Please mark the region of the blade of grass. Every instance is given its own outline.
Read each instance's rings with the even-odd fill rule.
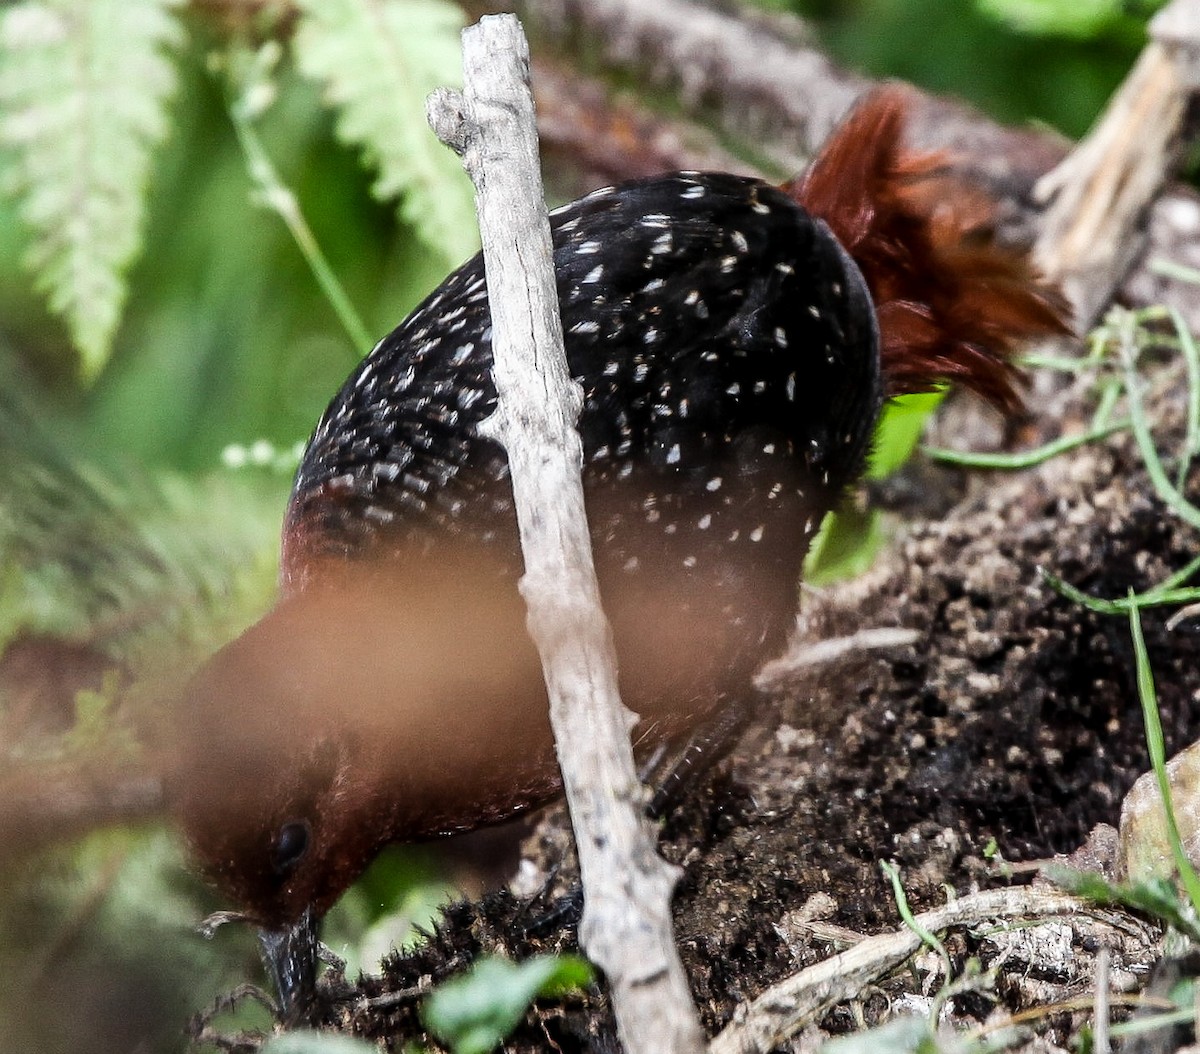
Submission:
[[[1200,587],[1180,588],[1182,584],[1200,570],[1200,555],[1149,590],[1128,598],[1102,599],[1085,593],[1046,569],[1038,567],[1039,573],[1047,584],[1062,596],[1098,613],[1114,615],[1127,613],[1132,603],[1144,607],[1172,604],[1185,604],[1200,600]]]
[[[1192,334],[1181,314],[1176,307],[1169,307],[1170,316],[1178,337],[1186,368],[1188,381],[1187,425],[1186,438],[1176,477],[1176,486],[1181,492],[1185,486],[1192,459],[1200,450],[1200,354]]]
[[[1107,378],[1100,386],[1100,396],[1092,420],[1092,429],[1100,429],[1109,426],[1112,412],[1123,390],[1123,384],[1119,378]]]
[[[1048,369],[1068,373],[1080,373],[1095,368],[1096,363],[1087,357],[1075,358],[1036,354],[1029,354],[1020,357],[1018,363],[1019,367],[1032,369],[1037,368]]]
[[[1153,273],[1193,284],[1200,284],[1200,270],[1183,265],[1161,258],[1155,258],[1149,262],[1149,270]]]
[[[1111,615],[1127,614],[1133,605],[1143,608],[1157,606],[1194,603],[1200,599],[1200,588],[1193,588],[1153,592],[1137,595],[1133,601],[1122,599],[1113,600],[1097,598],[1083,592],[1049,572],[1042,569],[1042,574],[1047,584],[1055,591],[1066,598],[1097,613]]]
[[[1173,1011],[1140,1017],[1124,1022],[1112,1024],[1109,1030],[1110,1037],[1119,1039],[1153,1032],[1173,1026],[1193,1022],[1195,1009],[1190,1005]]]
[[[1118,345],[1125,377],[1125,385],[1132,431],[1152,484],[1159,497],[1182,519],[1190,525],[1200,530],[1200,509],[1189,502],[1170,480],[1155,448],[1139,390],[1139,380],[1136,369],[1137,347],[1136,323],[1132,313],[1122,313]]]
[[[1139,605],[1132,602],[1129,611],[1129,625],[1135,656],[1137,688],[1142,709],[1146,741],[1162,799],[1169,839],[1173,855],[1182,883],[1195,910],[1200,913],[1200,879],[1184,852],[1176,818],[1166,766],[1165,751],[1155,685],[1142,630]]]
[[[1033,467],[1061,454],[1078,447],[1107,437],[1130,426],[1130,420],[1122,418],[1073,436],[1065,436],[1032,450],[1013,453],[980,453],[923,446],[924,453],[933,459],[966,467],[1012,470]]]
[[[1075,896],[1101,906],[1120,906],[1148,916],[1165,923],[1192,942],[1200,941],[1200,924],[1190,902],[1172,880],[1161,876],[1130,882],[1112,882],[1095,872],[1080,871],[1051,862],[1040,869],[1041,875],[1059,887]]]
[[[945,975],[945,983],[949,983],[952,977],[953,968],[949,954],[943,942],[933,933],[920,924],[912,912],[901,882],[899,868],[887,861],[880,861],[880,867],[891,882],[896,906],[903,922],[924,944],[941,958]]]
[[[1174,590],[1179,587],[1191,577],[1200,570],[1200,556],[1197,556],[1178,571],[1169,576],[1156,586],[1148,591],[1146,595],[1155,595],[1159,593]]]
[[[1101,363],[1106,356],[1112,335],[1108,323],[1100,323],[1087,336],[1089,351],[1085,361],[1095,364]]]

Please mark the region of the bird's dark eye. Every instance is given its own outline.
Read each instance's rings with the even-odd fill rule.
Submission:
[[[311,827],[307,821],[301,820],[287,822],[280,827],[271,846],[271,864],[276,874],[282,877],[289,875],[301,861],[309,848],[311,837]]]

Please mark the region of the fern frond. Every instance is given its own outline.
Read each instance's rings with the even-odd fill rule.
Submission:
[[[19,197],[21,214],[32,235],[27,261],[52,310],[64,316],[87,378],[96,375],[108,357],[127,294],[125,271],[139,250],[152,148],[167,132],[166,104],[175,84],[175,72],[165,52],[182,38],[180,26],[171,12],[182,0],[26,0],[0,15],[0,144],[6,147],[5,189]]]
[[[369,163],[379,170],[373,191],[380,199],[400,198],[399,212],[427,244],[444,254],[449,265],[456,265],[479,248],[471,186],[457,158],[439,143],[425,122],[425,97],[437,86],[461,83],[460,32],[463,20],[459,9],[445,0],[298,0],[302,15],[293,43],[301,72],[324,85],[327,100],[339,110],[338,136],[362,148]]]

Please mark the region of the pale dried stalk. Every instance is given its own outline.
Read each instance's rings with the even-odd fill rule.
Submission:
[[[885,977],[920,949],[922,941],[913,930],[907,929],[867,938],[851,947],[772,986],[751,1002],[738,1007],[731,1022],[710,1044],[708,1054],[766,1054],[837,1003],[855,997],[863,988]],[[916,916],[917,924],[934,935],[954,927],[977,926],[1001,927],[1006,924],[1025,926],[1083,914],[1105,917],[1113,914],[1066,893],[1035,886],[986,891],[966,896]]]
[[[1039,200],[1051,202],[1044,215],[1034,257],[1043,274],[1062,286],[1074,310],[1077,328],[1082,332],[1096,320],[1145,243],[1144,223],[1146,212],[1173,170],[1177,156],[1178,139],[1189,96],[1200,80],[1200,0],[1175,0],[1154,19],[1151,40],[1095,127],[1066,159],[1037,183],[1034,193]]]
[[[759,155],[769,158],[785,173],[792,176],[809,158],[812,148],[826,138],[870,82],[835,67],[825,55],[800,43],[777,26],[768,25],[739,9],[735,14],[709,4],[677,0],[514,0],[515,6],[540,36],[584,41],[590,59],[613,69],[636,70],[640,79],[674,92],[684,112],[710,112],[737,140],[752,142]]]
[[[761,691],[770,691],[782,685],[791,677],[805,670],[846,660],[848,656],[879,650],[894,649],[914,645],[921,636],[916,629],[900,627],[877,627],[860,630],[851,635],[820,640],[812,643],[793,642],[784,654],[766,663],[755,676],[755,686]]]
[[[620,703],[610,629],[601,607],[585,514],[581,479],[582,445],[576,426],[582,394],[571,380],[563,348],[549,225],[541,187],[536,128],[528,80],[528,46],[514,15],[487,16],[463,33],[465,84],[464,95],[442,90],[429,98],[429,118],[440,139],[458,151],[475,185],[491,313],[498,407],[491,431],[507,448],[526,571],[520,587],[528,605],[529,629],[541,655],[559,758],[576,838],[585,897],[580,944],[607,976],[621,1040],[629,1054],[698,1054],[705,1046],[671,930],[670,899],[679,872],[657,856],[628,739],[635,717]]]

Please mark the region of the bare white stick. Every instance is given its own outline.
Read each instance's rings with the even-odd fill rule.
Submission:
[[[1110,1015],[1110,949],[1104,945],[1098,952],[1095,965],[1095,990],[1093,1032],[1093,1054],[1111,1054],[1111,1044],[1109,1035]]]
[[[919,641],[920,635],[915,629],[899,627],[879,627],[860,630],[848,636],[829,638],[806,644],[795,643],[781,656],[766,663],[755,676],[755,686],[765,692],[782,685],[790,677],[810,668],[842,661],[851,655],[876,650],[894,649],[911,645]]]
[[[521,587],[528,606],[528,624],[542,660],[558,753],[578,849],[586,905],[579,933],[582,947],[607,976],[620,1037],[628,1054],[698,1054],[705,1046],[671,930],[670,899],[679,872],[656,855],[628,737],[636,717],[620,703],[610,629],[601,607],[584,508],[581,478],[582,444],[575,427],[582,395],[571,379],[563,348],[549,224],[542,192],[526,41],[515,15],[486,16],[463,33],[465,84],[463,95],[443,90],[430,95],[429,120],[441,140],[459,152],[475,185],[493,330],[494,376],[499,400],[492,431],[507,448],[526,571]]]
[[[1036,196],[1051,203],[1045,213],[1034,256],[1045,276],[1060,283],[1074,310],[1077,329],[1082,333],[1094,322],[1145,243],[1143,226],[1147,210],[1174,168],[1187,99],[1200,82],[1200,0],[1173,0],[1151,23],[1152,38],[1098,123],[1059,166],[1044,176],[1035,187]]]

